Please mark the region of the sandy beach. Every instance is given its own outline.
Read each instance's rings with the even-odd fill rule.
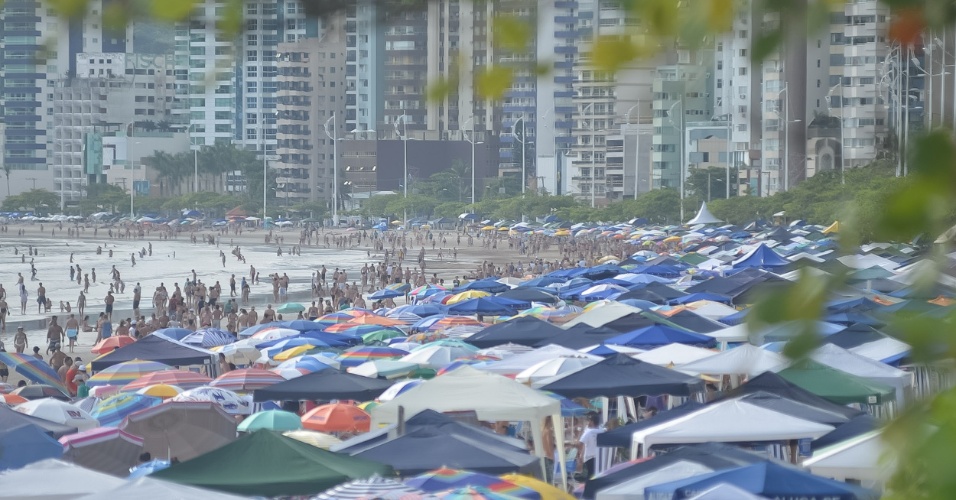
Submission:
[[[283,255],[278,256],[276,243],[265,244],[264,231],[245,231],[240,235],[218,235],[218,246],[202,242],[202,235],[217,236],[218,232],[210,230],[197,232],[199,243],[192,243],[188,233],[180,234],[178,239],[162,239],[155,232],[141,239],[118,239],[109,237],[108,229],[85,227],[78,237],[67,237],[67,226],[51,235],[52,224],[10,224],[8,232],[0,232],[0,284],[5,288],[10,311],[5,332],[0,335],[0,339],[9,351],[13,351],[13,336],[18,326],[23,326],[28,335],[30,351],[34,345],[46,350],[46,330],[50,316],[57,316],[62,326],[69,313],[60,312],[60,302],[70,302],[75,315],[77,298],[83,286],[70,279],[70,257],[85,275],[96,271],[96,281],[91,280],[85,313],[92,324],[105,307],[104,299],[110,287],[111,269],[115,266],[125,284],[125,293],[115,293],[113,320],[114,326],[122,319],[132,317],[133,289],[138,282],[143,290],[140,313],[147,316],[152,312],[151,299],[153,291],[162,283],[169,289],[191,277],[194,269],[198,279],[210,285],[220,281],[224,298],[229,296],[229,277],[234,274],[237,281],[249,276],[250,266],[255,266],[262,280],[259,284],[251,284],[250,304],[261,310],[273,302],[271,282],[265,278],[272,273],[286,273],[290,277],[289,300],[306,304],[311,301],[311,275],[325,265],[330,275],[335,268],[345,269],[357,281],[363,263],[381,262],[384,254],[372,251],[367,238],[362,245],[345,248],[327,247],[324,242],[325,234],[342,236],[348,233],[342,230],[321,231],[312,246],[302,245],[300,255],[291,255],[287,250],[298,241],[299,229],[277,229],[274,234],[283,238]],[[462,236],[462,246],[457,246],[454,231],[433,231],[447,236],[448,246],[425,247],[426,269],[450,283],[455,277],[471,273],[483,260],[501,264],[529,259],[503,244],[493,251],[482,247],[477,239],[471,247]],[[80,332],[73,355],[88,361],[96,357],[90,352],[96,334]],[[54,305],[49,313],[37,313],[37,289],[41,282]],[[22,275],[29,295],[25,314],[21,314],[20,300],[17,293],[18,273]],[[32,257],[37,270],[36,281],[31,281],[30,256],[25,255],[31,247],[38,253]],[[238,261],[230,252],[237,245],[247,262]],[[139,252],[151,245],[153,254],[140,258]],[[21,379],[11,370],[9,382],[15,384]],[[221,258],[220,251],[226,254],[225,265]],[[136,254],[135,266],[130,254]]]

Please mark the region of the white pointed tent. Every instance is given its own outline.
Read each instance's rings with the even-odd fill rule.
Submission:
[[[713,356],[718,353],[713,350],[676,343],[666,345],[632,356],[635,359],[660,366],[669,366],[682,364],[705,359]]]
[[[642,456],[648,456],[648,449],[655,445],[666,444],[685,444],[711,442],[746,442],[785,441],[819,437],[833,430],[833,426],[812,422],[758,406],[742,400],[728,400],[709,405],[696,412],[650,427],[634,432],[632,438],[631,459],[637,459],[639,449]]]
[[[675,370],[694,375],[722,375],[754,377],[782,364],[787,362],[787,358],[781,355],[750,344],[743,344],[737,347],[703,359],[675,366]]]
[[[641,309],[625,304],[618,302],[607,302],[594,307],[563,324],[562,328],[568,329],[580,323],[584,323],[593,327],[599,327],[633,313],[642,313]]]
[[[646,487],[713,472],[715,471],[711,468],[693,461],[680,460],[650,472],[646,474],[634,477],[597,491],[595,495],[595,500],[626,500],[644,497],[644,491]]]
[[[529,422],[534,446],[534,454],[542,459],[542,472],[544,472],[544,458],[549,456],[544,449],[542,438],[546,418],[551,417],[554,427],[556,448],[559,456],[564,456],[564,425],[559,401],[504,376],[483,372],[468,366],[464,366],[445,374],[427,381],[372,409],[372,428],[399,422],[399,408],[403,408],[405,416],[413,416],[426,409],[442,412],[474,412],[478,419],[489,422],[508,421]],[[560,461],[561,478],[566,478],[564,461]]]
[[[707,207],[706,202],[702,202],[701,207],[698,212],[694,218],[687,222],[687,225],[708,224],[715,224],[723,222],[723,221],[717,218],[709,211]]]
[[[482,371],[504,375],[512,375],[520,373],[529,368],[542,362],[561,358],[562,357],[584,357],[596,361],[603,359],[600,356],[592,355],[554,344],[547,345],[528,352],[521,353],[502,360],[475,366],[473,367]]]
[[[897,457],[891,451],[881,436],[881,432],[877,430],[832,445],[821,450],[815,451],[812,458],[805,460],[802,466],[815,474],[843,481],[850,479],[860,481],[863,486],[868,487],[877,486],[885,481],[895,467]]]

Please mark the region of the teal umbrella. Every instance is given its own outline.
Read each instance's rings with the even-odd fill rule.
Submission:
[[[237,430],[241,432],[252,432],[262,429],[267,429],[277,431],[285,431],[298,430],[302,428],[301,419],[295,414],[290,412],[278,410],[266,410],[251,415],[240,423]]]
[[[305,307],[301,304],[297,303],[293,303],[289,302],[278,307],[276,311],[279,313],[296,313],[304,311]]]

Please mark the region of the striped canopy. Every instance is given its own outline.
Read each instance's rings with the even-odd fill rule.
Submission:
[[[126,385],[122,389],[123,392],[135,392],[140,389],[149,386],[159,384],[173,385],[182,389],[187,390],[199,387],[206,385],[213,380],[208,376],[193,372],[181,370],[167,370],[147,374]]]
[[[437,492],[459,488],[480,487],[491,493],[508,495],[508,498],[540,499],[540,494],[531,489],[516,485],[497,476],[464,470],[443,467],[408,479],[404,483],[427,492]]]
[[[102,400],[95,404],[90,414],[99,421],[103,427],[114,427],[119,425],[126,416],[135,412],[161,404],[163,400],[160,398],[134,393],[120,393]]]
[[[125,385],[149,373],[157,372],[172,369],[169,365],[153,361],[135,359],[131,361],[119,363],[103,370],[93,375],[87,382],[88,386],[93,387],[107,385]]]
[[[274,372],[266,370],[251,368],[232,371],[224,374],[209,383],[209,386],[240,392],[248,392],[267,387],[286,380],[282,376]]]
[[[48,364],[43,361],[28,355],[19,353],[4,352],[0,352],[0,361],[24,377],[33,382],[49,385],[59,389],[66,394],[67,390],[54,369]]]
[[[419,490],[392,479],[374,476],[370,478],[355,480],[345,483],[339,485],[322,493],[315,498],[322,500],[331,499],[361,499],[380,498],[387,494],[419,494],[424,493]]]

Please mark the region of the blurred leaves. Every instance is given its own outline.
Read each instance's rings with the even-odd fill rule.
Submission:
[[[509,88],[514,74],[514,69],[510,67],[498,65],[485,67],[480,70],[476,76],[476,92],[481,96],[485,98],[494,100],[501,99]]]
[[[506,15],[502,14],[494,16],[492,23],[493,31],[493,42],[496,47],[514,52],[520,52],[528,50],[529,45],[531,41],[532,31],[527,21],[525,21],[513,15]]]

